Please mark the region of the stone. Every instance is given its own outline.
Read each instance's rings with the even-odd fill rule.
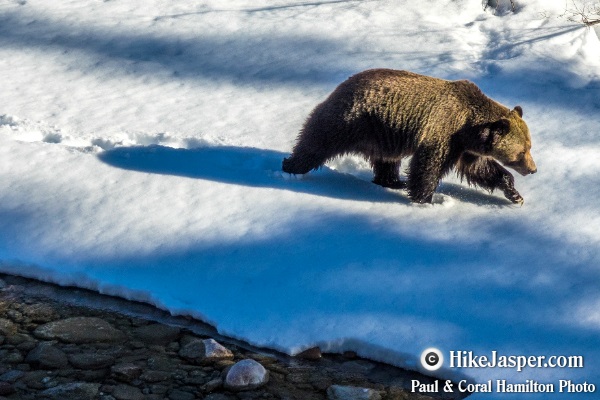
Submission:
[[[17,346],[25,342],[32,341],[34,340],[29,336],[30,335],[20,333],[16,333],[16,334],[9,336],[8,335],[5,342],[11,345]]]
[[[202,340],[204,346],[204,359],[207,360],[233,359],[234,355],[231,351],[213,339],[209,339]]]
[[[180,361],[174,358],[167,357],[163,355],[156,355],[147,359],[147,364],[149,368],[154,370],[169,371],[175,369]]]
[[[74,317],[56,321],[50,322],[36,328],[34,335],[40,339],[49,340],[57,339],[64,342],[80,344],[84,343],[105,342],[113,343],[116,342],[123,342],[127,338],[125,334],[104,320],[96,317]]]
[[[140,389],[130,385],[120,384],[115,387],[111,394],[115,399],[120,400],[144,400],[144,395]]]
[[[29,340],[26,340],[16,345],[17,349],[23,352],[27,353],[37,346],[38,342],[37,342],[33,340],[29,337],[26,338]]]
[[[252,390],[264,385],[268,382],[269,376],[268,371],[259,363],[252,359],[246,359],[238,362],[232,366],[226,374],[225,383],[225,388],[236,391]]]
[[[303,359],[312,360],[318,360],[322,358],[321,348],[317,347],[313,347],[308,349],[307,349],[296,355],[296,357]]]
[[[27,387],[40,390],[49,388],[50,386],[47,385],[50,379],[49,372],[41,370],[36,371],[32,371],[27,373],[25,377],[21,380]]]
[[[34,322],[42,323],[46,323],[51,321],[56,318],[56,314],[53,308],[45,304],[41,303],[37,303],[33,304],[28,304],[24,305],[23,309],[23,313]]]
[[[381,394],[377,391],[372,389],[357,387],[350,386],[332,385],[327,390],[327,395],[329,400],[382,400]]]
[[[217,378],[211,380],[205,384],[202,388],[203,391],[209,393],[219,388],[223,385],[223,381],[221,378]]]
[[[81,353],[79,354],[73,354],[68,357],[68,359],[72,366],[79,369],[90,370],[95,370],[99,369],[106,368],[114,364],[115,360],[113,356],[103,354],[93,353]]]
[[[18,323],[22,323],[24,319],[22,313],[16,310],[11,310],[13,309],[6,311],[6,316],[8,316],[13,322]]]
[[[180,357],[191,360],[200,359],[204,357],[205,351],[205,347],[202,339],[194,338],[181,345],[180,349],[178,353]]]
[[[39,395],[41,398],[53,400],[78,399],[76,400],[93,400],[97,398],[100,384],[94,383],[73,382],[55,386],[55,387],[44,390]]]
[[[247,356],[262,364],[264,366],[270,366],[274,364],[278,361],[276,357],[272,355],[256,353],[249,353]]]
[[[68,364],[68,360],[66,355],[63,351],[56,347],[54,342],[43,342],[38,344],[35,348],[28,353],[25,361],[34,367],[38,367],[44,369],[60,369],[66,367]]]
[[[10,351],[1,356],[2,361],[8,363],[13,364],[17,364],[22,363],[24,359],[22,354],[18,351]]]
[[[114,377],[118,380],[124,382],[130,382],[136,379],[140,376],[142,372],[142,368],[135,364],[129,363],[124,364],[119,364],[112,367],[111,371]]]
[[[155,385],[150,385],[150,390],[152,394],[163,395],[167,393],[169,389],[169,387],[161,384],[157,384]]]
[[[169,400],[193,400],[197,397],[193,394],[182,390],[176,389],[174,389],[169,392],[168,396]]]
[[[0,382],[0,396],[4,396],[12,394],[15,390],[12,384],[11,384],[7,382]]]
[[[231,400],[235,398],[228,396],[224,394],[218,393],[214,393],[216,394],[210,394],[205,397],[204,396],[204,400]]]
[[[21,378],[26,374],[22,371],[18,370],[10,370],[0,375],[0,382],[6,382],[13,383]]]
[[[168,372],[164,371],[157,371],[149,370],[151,371],[146,371],[141,374],[139,378],[144,381],[154,383],[162,382],[168,380],[171,376],[172,375]]]
[[[149,344],[162,345],[166,345],[178,339],[181,331],[180,328],[168,326],[160,324],[151,324],[136,328],[134,331],[134,335],[143,342]]]
[[[15,335],[18,331],[18,327],[16,324],[9,320],[4,318],[0,318],[0,333],[1,335],[9,337]]]
[[[178,353],[180,357],[198,362],[213,362],[223,360],[228,360],[233,359],[234,356],[232,352],[213,339],[204,339],[192,338],[194,339],[187,340],[181,347]]]
[[[376,367],[374,364],[366,360],[355,360],[351,361],[343,362],[342,366],[346,371],[361,373],[365,374],[369,372]]]

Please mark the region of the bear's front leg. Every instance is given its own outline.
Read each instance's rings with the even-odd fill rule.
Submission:
[[[374,174],[374,178],[372,182],[378,185],[389,188],[394,189],[402,189],[406,187],[406,182],[400,180],[399,172],[400,166],[400,161],[392,162],[394,161],[374,161],[372,163]]]
[[[421,203],[431,203],[433,195],[442,177],[448,171],[451,164],[448,153],[448,149],[441,145],[431,145],[425,146],[421,145],[417,150],[413,156],[409,168],[407,186],[410,199],[414,202]]]
[[[496,189],[501,189],[507,199],[516,204],[523,204],[524,200],[514,186],[514,178],[512,174],[494,160],[486,157],[482,157],[469,153],[464,153],[461,157],[457,166],[457,171],[461,179],[466,178],[469,184],[481,187],[492,191]]]
[[[521,205],[525,202],[523,198],[518,191],[514,188],[514,179],[512,175],[507,170],[508,175],[503,176],[501,185],[498,187],[503,190],[503,192],[506,198],[515,204]]]

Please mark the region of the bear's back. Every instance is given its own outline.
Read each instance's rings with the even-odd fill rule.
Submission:
[[[338,86],[331,96],[333,101],[343,103],[344,117],[347,121],[366,115],[376,116],[389,126],[395,126],[401,128],[422,127],[429,125],[463,123],[467,120],[474,122],[492,119],[508,115],[509,109],[489,98],[473,83],[467,80],[452,81],[418,74],[409,71],[386,69],[371,69],[356,74]]]

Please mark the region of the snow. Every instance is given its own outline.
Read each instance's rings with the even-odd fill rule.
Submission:
[[[518,12],[483,10],[480,1],[294,1],[164,2],[159,0],[61,1],[22,0],[0,3],[0,270],[148,302],[177,314],[192,315],[214,324],[221,333],[293,354],[317,345],[325,351],[353,350],[368,357],[417,370],[422,349],[464,350],[483,355],[583,355],[584,369],[443,368],[435,373],[443,378],[505,379],[515,384],[529,379],[558,384],[559,378],[600,385],[600,144],[597,133],[600,120],[600,43],[596,31],[566,20],[564,0],[519,2]],[[371,67],[404,69],[448,79],[472,79],[491,97],[511,107],[521,104],[532,135],[538,174],[514,178],[526,204],[515,208],[499,195],[469,188],[451,176],[444,180],[432,205],[412,205],[404,193],[373,186],[368,164],[356,156],[334,160],[318,172],[293,177],[279,171],[308,112],[349,75]],[[588,398],[584,395],[557,393],[550,395],[527,394],[527,398]],[[506,394],[476,394],[472,398],[514,398]]]

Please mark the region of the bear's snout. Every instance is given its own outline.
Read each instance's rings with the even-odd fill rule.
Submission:
[[[524,159],[525,161],[525,166],[529,174],[533,174],[537,172],[537,168],[535,163],[530,153],[528,151]]]

